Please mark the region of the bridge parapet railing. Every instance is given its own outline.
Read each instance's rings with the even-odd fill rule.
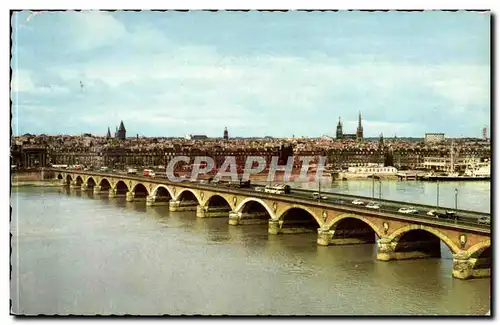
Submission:
[[[479,231],[483,233],[490,233],[490,225],[478,224],[476,220],[438,219],[434,216],[422,215],[411,215],[383,209],[372,209],[361,206],[359,207],[348,206],[331,202],[320,201],[319,203],[316,199],[301,198],[284,194],[276,194],[272,193],[258,192],[253,189],[249,188],[236,189],[227,187],[187,182],[179,183],[186,187],[216,191],[225,193],[251,195],[253,197],[265,199],[273,199],[281,201],[287,201],[291,203],[297,203],[307,205],[312,205],[339,210],[344,210],[348,213],[353,213],[367,214],[418,222],[423,222],[432,225],[443,225],[454,228],[463,229],[467,229],[473,231]],[[392,201],[400,204],[402,202]],[[365,198],[363,197],[354,197],[357,198]]]
[[[408,206],[418,207],[430,210],[437,210],[438,208],[436,206],[425,205],[412,202],[408,202],[389,200],[369,197],[363,196],[359,196],[347,194],[331,192],[321,192],[325,195],[330,195],[352,199],[359,199],[367,201],[372,201],[381,203],[385,203],[393,205]],[[442,206],[438,209],[445,210],[452,210],[458,213],[467,214],[477,216],[489,216],[492,214],[483,212],[459,209],[455,210],[454,208]],[[295,192],[310,193],[317,192],[316,190],[312,190],[298,189],[292,188],[292,191]]]

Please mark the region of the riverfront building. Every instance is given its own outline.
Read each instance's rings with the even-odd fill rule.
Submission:
[[[119,137],[115,138],[108,134],[101,136],[86,135],[78,136],[58,135],[60,136],[34,135],[27,134],[11,137],[11,164],[20,167],[39,167],[51,164],[64,165],[82,164],[90,168],[104,166],[118,169],[129,167],[151,167],[166,166],[173,157],[182,155],[190,157],[205,155],[212,157],[219,168],[226,156],[235,156],[237,160],[244,162],[248,156],[261,156],[269,163],[273,156],[278,156],[280,165],[286,164],[288,157],[294,155],[294,167],[300,168],[300,156],[327,156],[327,166],[332,169],[346,169],[350,167],[362,167],[371,164],[381,164],[395,167],[399,170],[411,169],[437,169],[447,162],[440,162],[441,158],[449,159],[451,148],[449,141],[434,143],[414,142],[390,138],[359,141],[349,139],[309,138],[300,137],[279,139],[269,138],[251,138],[245,139],[233,138],[229,141],[222,138],[193,137],[188,139],[180,138],[147,138],[143,137],[125,138],[125,126]],[[455,161],[458,166],[487,159],[491,160],[491,142],[480,139],[454,139],[455,152],[457,152]]]
[[[445,134],[443,133],[425,133],[424,142],[428,144],[433,143],[443,142],[445,139]]]
[[[373,164],[374,165],[369,165],[365,167],[350,167],[348,168],[348,172],[353,174],[366,176],[371,175],[396,175],[398,170],[394,167],[390,167],[381,165]]]

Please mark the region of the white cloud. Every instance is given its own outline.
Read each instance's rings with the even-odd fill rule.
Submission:
[[[119,59],[95,57],[71,67],[55,68],[51,70],[67,83],[82,79],[87,86],[99,88],[98,80],[111,88],[109,95],[98,93],[102,102],[101,115],[86,116],[82,106],[81,120],[90,123],[118,118],[151,125],[183,125],[188,118],[191,124],[208,127],[225,125],[235,127],[274,124],[278,115],[299,123],[310,114],[318,120],[323,114],[350,118],[357,115],[358,110],[389,117],[399,114],[411,120],[406,123],[381,122],[370,119],[364,121],[365,130],[410,130],[415,122],[405,110],[417,110],[411,114],[429,116],[435,108],[453,113],[465,113],[482,108],[482,114],[472,112],[471,118],[482,119],[489,112],[489,67],[464,65],[453,63],[434,66],[392,62],[378,55],[375,61],[372,56],[358,55],[357,60],[345,65],[337,59],[321,54],[309,59],[282,55],[229,56],[221,54],[213,47],[174,43],[152,25],[125,26],[113,16],[106,13],[89,12],[84,14],[73,14],[75,24],[70,28],[75,44],[74,51],[95,49],[105,45],[131,52],[129,57]],[[49,90],[34,85],[30,75],[37,72],[20,69],[15,72],[13,78],[13,91],[40,94]],[[64,85],[52,85],[51,94],[69,91]],[[133,49],[137,49],[141,55],[134,55]]]
[[[471,67],[466,66],[462,67],[456,67],[453,69],[448,69],[443,73],[441,79],[439,76],[433,80],[428,83],[435,91],[448,99],[454,104],[460,107],[471,105],[484,104],[490,102],[490,92],[489,67]]]
[[[30,71],[29,71],[22,69],[13,69],[12,74],[11,84],[11,88],[12,92],[26,92],[33,91],[35,88],[30,76]]]
[[[75,33],[74,42],[74,50],[78,51],[82,51],[91,49],[112,43],[118,41],[126,36],[127,32],[123,24],[116,20],[113,16],[103,12],[93,11],[84,11],[80,13],[73,13],[63,17],[68,18],[68,27]]]
[[[50,94],[55,95],[65,93],[69,93],[68,89],[59,85],[53,85],[49,83],[37,86],[33,81],[32,76],[33,72],[23,69],[14,69],[12,75],[11,85],[11,89],[12,93],[24,92],[34,94],[42,95],[46,94]]]

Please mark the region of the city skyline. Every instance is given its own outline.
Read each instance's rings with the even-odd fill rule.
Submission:
[[[131,135],[154,137],[180,137],[189,133],[220,137],[227,126],[230,137],[286,137],[297,136],[318,137],[324,135],[334,137],[339,115],[346,133],[355,132],[358,121],[358,111],[362,112],[365,137],[377,137],[381,132],[388,137],[423,137],[426,132],[443,132],[448,137],[480,137],[483,127],[490,129],[490,14],[474,12],[377,12],[291,12],[285,13],[239,12],[113,12],[46,12],[34,15],[25,11],[12,15],[12,134],[104,134],[122,119]]]

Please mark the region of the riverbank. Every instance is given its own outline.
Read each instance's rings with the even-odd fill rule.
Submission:
[[[60,181],[54,180],[15,180],[13,179],[11,183],[12,188],[13,187],[57,187],[61,186],[61,185]]]
[[[348,173],[339,173],[339,175],[336,180],[371,180],[372,178],[367,176],[370,176],[366,174]],[[398,179],[397,175],[390,175],[392,174],[387,175],[381,174],[377,174],[376,177],[376,181],[377,179],[386,180],[398,180]]]

